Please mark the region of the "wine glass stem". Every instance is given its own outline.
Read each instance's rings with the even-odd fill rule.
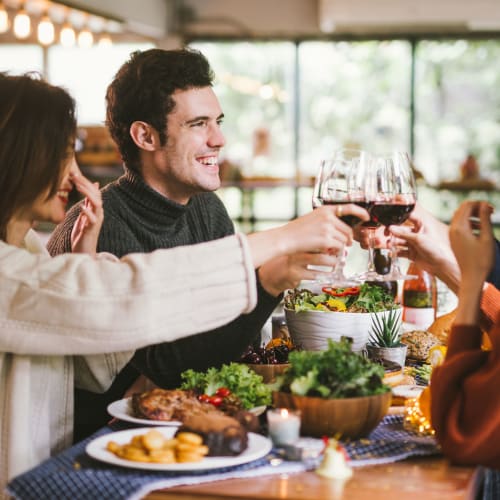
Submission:
[[[343,244],[339,251],[333,272],[334,277],[340,278],[344,278],[344,269],[346,261],[346,257],[345,246]]]
[[[400,275],[401,271],[399,265],[397,246],[395,242],[395,238],[393,234],[391,232],[390,241],[391,263],[391,275]]]
[[[376,272],[374,261],[374,228],[369,226],[368,231],[368,272]]]

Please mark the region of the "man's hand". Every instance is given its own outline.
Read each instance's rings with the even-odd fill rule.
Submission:
[[[302,280],[313,280],[317,279],[321,276],[331,273],[331,269],[327,271],[312,270],[308,266],[312,265],[317,266],[324,266],[327,268],[333,268],[337,260],[335,256],[327,254],[313,253],[298,253],[275,258],[267,262],[259,268],[258,273],[261,284],[268,293],[273,296],[277,296],[285,290],[297,287]]]

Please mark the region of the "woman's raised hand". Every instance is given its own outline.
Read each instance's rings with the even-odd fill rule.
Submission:
[[[494,241],[490,219],[492,208],[489,203],[477,201],[466,201],[459,206],[454,215],[450,227],[449,235],[451,246],[461,271],[463,284],[471,285],[476,284],[482,285],[492,268],[494,260]]]
[[[101,194],[98,183],[93,183],[87,179],[80,173],[72,173],[71,178],[77,190],[86,197],[80,206],[80,213],[73,227],[71,235],[71,245],[73,253],[87,253],[91,255],[96,255],[97,243],[104,217]]]

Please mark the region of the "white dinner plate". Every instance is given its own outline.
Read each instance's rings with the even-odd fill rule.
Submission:
[[[153,463],[132,461],[120,458],[106,449],[106,447],[109,441],[114,441],[119,444],[129,443],[132,438],[137,435],[144,434],[152,429],[150,427],[145,427],[110,433],[99,437],[91,441],[86,447],[86,451],[91,457],[100,461],[115,465],[131,468],[152,470],[173,471],[186,471],[207,470],[238,465],[250,462],[266,455],[272,450],[272,442],[267,438],[258,434],[252,433],[248,433],[248,447],[244,452],[237,456],[211,457],[207,457],[198,462],[170,463]],[[177,429],[164,427],[155,428],[167,438],[173,437]]]
[[[181,421],[173,421],[155,420],[136,417],[134,416],[132,406],[132,398],[128,397],[114,402],[108,405],[107,410],[110,415],[120,420],[144,425],[163,426],[175,426],[177,427],[181,425]]]
[[[107,410],[110,415],[120,420],[144,425],[163,426],[181,426],[181,421],[172,421],[154,420],[135,417],[132,408],[132,398],[123,398],[125,399],[118,400],[108,405]],[[258,416],[260,415],[265,411],[267,407],[263,405],[248,410]]]

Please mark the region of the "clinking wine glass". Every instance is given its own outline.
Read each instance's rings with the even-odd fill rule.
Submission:
[[[414,208],[417,198],[416,185],[409,156],[406,152],[397,151],[376,158],[374,168],[377,188],[375,197],[370,211],[372,220],[387,227],[391,225],[401,225],[408,219]],[[398,262],[397,247],[394,236],[392,234],[390,238],[391,260],[391,271],[387,274],[383,275],[382,280],[387,281],[415,279],[415,276],[402,273]]]
[[[364,151],[347,149],[343,149],[335,152],[332,158],[321,162],[313,193],[313,207],[324,205],[342,205],[350,203],[354,203],[366,209],[364,192],[356,190],[353,181],[355,177],[355,173],[360,164],[368,161],[368,155]],[[357,285],[356,281],[345,276],[344,271],[346,256],[346,250],[344,246],[339,251],[335,267],[329,278],[329,283],[337,287],[344,287]],[[352,227],[360,222],[359,218],[350,214],[345,214],[339,218],[347,224]]]
[[[364,207],[370,214],[370,220],[362,223],[362,227],[368,232],[368,257],[367,270],[364,272],[355,276],[356,280],[364,282],[384,281],[384,275],[378,273],[375,261],[374,234],[376,230],[380,225],[373,217],[371,212],[373,204],[379,197],[378,188],[377,171],[374,157],[368,156],[366,161],[360,163],[357,168],[351,181],[351,192],[358,192],[357,196],[364,198]]]

